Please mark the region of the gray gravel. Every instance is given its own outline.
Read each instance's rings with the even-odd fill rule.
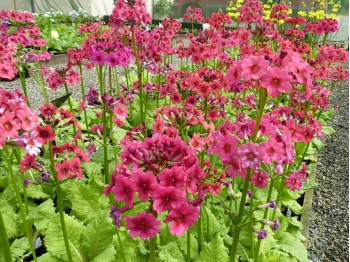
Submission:
[[[349,241],[348,237],[349,231],[349,84],[344,82],[335,87],[331,100],[333,105],[338,107],[332,120],[331,125],[335,130],[335,134],[325,140],[326,145],[319,155],[316,173],[316,181],[318,184],[314,191],[313,206],[312,206],[314,217],[311,222],[310,226],[308,246],[310,258],[313,262],[324,261],[338,262],[349,261]]]
[[[349,261],[349,243],[348,239],[349,225],[349,211],[348,207],[349,199],[349,190],[348,186],[349,178],[349,150],[348,145],[349,137],[348,133],[349,119],[349,104],[348,83],[343,82],[335,90],[332,99],[332,104],[338,106],[331,124],[337,133],[326,139],[326,146],[320,154],[317,166],[316,181],[318,185],[314,192],[313,209],[313,217],[310,227],[308,245],[310,261],[317,262],[323,261],[338,262]],[[31,103],[33,109],[37,109],[44,101],[41,89],[31,77],[27,81],[27,86]],[[84,70],[85,85],[87,90],[91,86],[98,89],[98,82],[96,72],[93,68],[91,71]],[[21,85],[19,80],[8,82],[0,82],[0,87],[7,89],[12,89],[17,88],[21,90]],[[81,91],[79,85],[75,88],[72,88],[73,96],[77,99],[81,99]],[[53,99],[60,95],[51,91],[48,98]]]

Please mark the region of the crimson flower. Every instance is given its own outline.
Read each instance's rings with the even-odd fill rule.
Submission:
[[[266,74],[262,78],[261,86],[267,89],[267,93],[274,98],[278,98],[276,97],[281,93],[288,93],[290,92],[292,88],[290,84],[291,81],[293,77],[289,74],[287,70],[285,70],[275,67],[273,68],[269,67],[266,72]]]
[[[164,211],[167,210],[171,210],[173,209],[180,204],[181,204],[185,201],[185,197],[184,192],[176,188],[172,187],[167,188],[165,187],[160,187],[160,188],[153,196],[154,201],[153,205],[153,209],[159,214]]]
[[[175,166],[170,169],[166,169],[161,172],[157,177],[159,179],[161,187],[162,186],[168,187],[171,186],[178,188],[182,188],[185,184],[185,173],[182,167],[179,167]]]
[[[238,152],[240,157],[242,167],[245,168],[249,167],[253,169],[259,168],[260,164],[260,163],[263,159],[263,157],[265,154],[264,149],[259,146],[259,145],[252,142],[247,143],[249,144],[242,144],[240,147]]]
[[[185,203],[184,203],[180,205],[179,205],[174,209],[170,211],[167,217],[164,221],[166,223],[170,223],[171,221],[170,229],[170,233],[177,236],[181,236],[183,233],[187,231],[189,226],[193,226],[195,222],[199,217],[200,216],[198,208],[189,205]]]
[[[115,178],[115,183],[111,191],[115,196],[114,199],[118,201],[125,201],[126,206],[132,207],[134,203],[134,194],[137,188],[136,187],[135,183],[130,179],[122,175],[117,175]]]
[[[37,135],[36,137],[41,139],[42,140],[42,144],[46,144],[49,141],[54,141],[55,139],[55,134],[52,127],[48,125],[43,126],[45,127],[38,126],[36,132],[37,130]]]
[[[139,169],[137,169],[137,170],[133,172],[131,176],[134,181],[136,186],[136,190],[139,194],[138,195],[139,199],[144,201],[148,201],[149,195],[152,195],[155,191],[158,186],[157,180],[155,176],[150,172],[145,172]]]
[[[252,184],[259,188],[266,188],[267,184],[268,186],[268,181],[269,175],[267,173],[259,171],[260,172],[256,172],[251,176],[250,181]]]
[[[127,224],[125,229],[130,230],[130,231],[129,235],[134,238],[139,236],[142,240],[146,240],[149,236],[149,238],[153,238],[156,234],[160,232],[160,224],[161,222],[153,215],[148,213],[142,212],[141,212],[135,217],[126,217],[125,220]]]

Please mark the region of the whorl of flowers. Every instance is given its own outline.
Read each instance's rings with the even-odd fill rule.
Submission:
[[[142,0],[118,0],[115,7],[112,12],[110,19],[111,26],[116,27],[120,27],[123,25],[134,25],[139,24],[146,25],[151,23],[152,19],[149,13],[147,12],[145,2]]]
[[[246,0],[244,4],[238,9],[239,13],[238,21],[241,23],[254,23],[261,24],[263,23],[263,19],[261,15],[264,10],[263,6],[261,5],[260,0]]]
[[[133,208],[135,201],[135,194],[137,191],[139,200],[145,202],[150,202],[150,207],[145,212],[141,212],[135,217],[126,217],[125,220],[127,224],[126,228],[130,231],[130,236],[134,237],[139,236],[143,239],[150,237],[154,237],[156,233],[160,233],[160,220],[153,215],[156,214],[161,214],[166,210],[168,213],[164,223],[171,223],[170,228],[170,232],[175,235],[180,236],[187,231],[189,226],[192,226],[199,216],[199,210],[197,206],[203,201],[203,195],[201,192],[200,185],[205,177],[205,173],[199,166],[199,161],[194,150],[178,137],[172,138],[166,135],[157,135],[157,134],[142,141],[133,141],[124,145],[121,155],[122,165],[118,166],[112,177],[112,181],[110,185],[105,188],[105,194],[113,193],[115,201],[125,201],[125,206],[119,210],[112,206],[111,217],[115,220],[116,226],[120,225],[121,217],[121,212]],[[127,169],[129,165],[133,166],[131,170]],[[198,199],[193,199],[198,192]],[[142,223],[148,227],[140,226]]]
[[[39,137],[37,127],[39,124],[39,119],[35,113],[27,105],[26,98],[17,90],[11,92],[0,87],[0,148],[4,146],[7,142],[12,141],[17,142],[18,145],[22,147],[31,155],[40,153],[38,148],[44,143]]]

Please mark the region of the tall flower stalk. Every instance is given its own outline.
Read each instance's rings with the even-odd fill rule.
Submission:
[[[233,238],[233,243],[231,247],[230,261],[233,262],[235,261],[236,253],[239,240],[240,233],[242,229],[242,225],[241,224],[244,212],[244,205],[245,207],[247,193],[250,185],[250,178],[253,172],[249,167],[247,173],[243,186],[239,209],[235,225],[234,227]],[[254,132],[251,138],[251,141],[255,143],[259,129],[260,122],[262,118],[267,98],[267,91],[264,87],[260,89],[259,102],[259,108],[258,113],[256,118],[256,122]]]

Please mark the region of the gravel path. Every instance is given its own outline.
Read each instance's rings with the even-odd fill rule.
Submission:
[[[332,104],[338,106],[331,124],[337,133],[326,139],[326,146],[320,154],[317,166],[316,181],[318,185],[314,192],[313,205],[313,217],[310,227],[308,247],[309,251],[310,261],[314,262],[327,261],[333,262],[344,261],[349,261],[349,243],[348,239],[349,225],[349,211],[348,207],[349,199],[349,190],[348,186],[349,182],[349,150],[348,146],[349,136],[349,109],[348,105],[349,101],[348,84],[344,82],[336,88],[332,98]],[[41,88],[36,83],[31,77],[27,81],[27,86],[31,103],[33,109],[37,109],[44,102]],[[85,85],[87,90],[91,86],[98,89],[98,82],[95,70],[84,70]],[[9,82],[0,82],[0,87],[7,89],[21,88],[20,81],[17,80]],[[81,92],[79,86],[73,90],[73,96],[79,101],[81,98]],[[60,95],[53,92],[49,92],[49,96],[50,100]]]
[[[309,239],[308,243],[310,258],[313,262],[323,261],[338,262],[349,261],[349,240],[348,236],[349,228],[349,84],[344,82],[335,88],[331,101],[334,106],[338,107],[332,120],[331,125],[335,130],[335,134],[327,138],[325,147],[319,155],[316,172],[316,181],[318,184],[314,191],[313,205],[312,207],[314,216],[310,224]]]

